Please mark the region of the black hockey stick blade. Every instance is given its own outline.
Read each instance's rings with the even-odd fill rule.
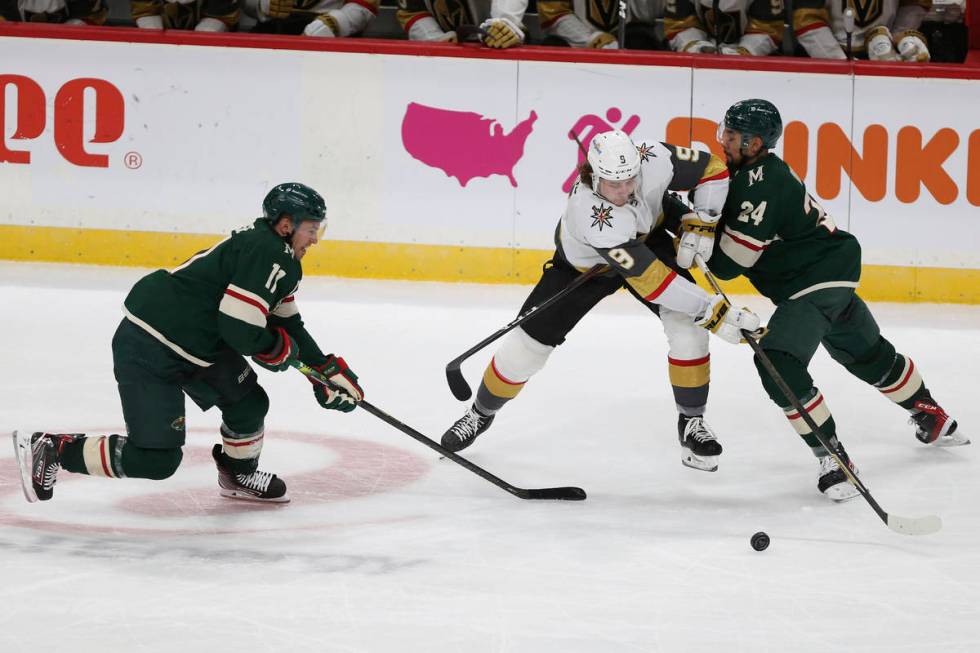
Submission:
[[[584,501],[587,497],[587,494],[582,488],[572,486],[568,487],[563,487],[536,489],[527,489],[522,491],[525,495],[520,498],[542,500]]]
[[[449,387],[454,397],[461,401],[468,401],[472,396],[472,391],[465,379],[461,371],[461,360],[455,359],[446,365],[446,376]]]
[[[580,501],[586,499],[586,491],[577,487],[563,487],[532,489],[522,488],[512,485],[466,459],[447,449],[438,443],[366,401],[362,400],[356,405],[374,416],[426,446],[500,488],[519,498],[529,500],[553,500]],[[330,388],[336,388],[325,376],[316,370],[298,361],[290,361],[289,365],[296,368],[307,377]]]

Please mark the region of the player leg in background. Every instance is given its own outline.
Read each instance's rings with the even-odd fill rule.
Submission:
[[[682,449],[682,462],[685,466],[705,471],[716,471],[722,447],[713,430],[704,419],[708,399],[710,376],[709,331],[695,325],[691,317],[645,301],[639,293],[630,286],[625,286],[629,292],[660,319],[668,342],[668,374],[678,412],[678,436]],[[646,244],[660,260],[690,282],[696,283],[689,271],[678,266],[675,257],[675,247],[669,234],[661,228],[653,232],[646,240]]]
[[[837,438],[836,424],[823,395],[814,385],[807,368],[816,350],[833,323],[849,304],[854,291],[847,288],[831,288],[810,293],[798,299],[780,302],[768,324],[768,333],[759,341],[764,351],[788,386],[842,460],[855,475],[857,471]],[[857,496],[858,492],[849,482],[833,457],[829,455],[797,410],[793,407],[756,357],[755,364],[767,394],[783,411],[790,423],[819,461],[818,490],[833,500],[842,501]]]
[[[533,374],[543,368],[552,351],[565,340],[565,336],[597,303],[620,288],[624,283],[620,275],[592,278],[541,314],[529,320],[505,336],[486,369],[472,406],[442,435],[441,444],[454,453],[470,446],[477,437],[488,429],[498,411],[518,394]],[[569,285],[581,272],[557,257],[546,263],[541,277],[518,313],[522,314],[553,296]]]
[[[285,503],[289,501],[285,482],[276,475],[257,470],[264,439],[264,420],[269,408],[269,399],[263,388],[258,384],[255,372],[242,356],[228,349],[220,355],[211,367],[201,370],[183,386],[184,392],[204,411],[216,405],[222,412],[222,424],[219,431],[223,442],[212,447],[212,455],[218,470],[218,480],[221,496],[258,502]]]
[[[915,427],[915,435],[922,443],[943,446],[970,444],[970,440],[958,429],[958,425],[932,397],[912,359],[896,351],[894,346],[880,334],[880,329],[868,307],[859,296],[854,295],[849,305],[834,323],[824,339],[824,345],[832,357],[855,376],[878,389],[883,395],[909,412],[911,422]]]
[[[129,477],[161,480],[171,476],[180,464],[185,437],[184,400],[180,385],[182,379],[197,367],[182,359],[125,318],[119,325],[112,342],[115,374],[129,437],[116,434],[96,436],[80,434],[19,433],[18,457],[25,494],[29,501],[51,499],[59,468],[72,473],[111,478]]]

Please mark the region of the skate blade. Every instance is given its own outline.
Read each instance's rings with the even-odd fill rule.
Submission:
[[[708,456],[700,457],[686,451],[682,456],[682,464],[690,468],[708,472],[715,472],[718,468],[718,456]]]
[[[221,488],[219,490],[221,496],[227,498],[261,504],[278,503],[289,503],[290,499],[288,493],[279,498],[262,499],[248,493]]]
[[[30,434],[25,437],[21,435],[22,431],[15,430],[12,434],[13,443],[15,455],[20,473],[21,484],[23,492],[27,501],[31,503],[37,502],[38,498],[33,488],[32,475],[32,462],[31,455]]]
[[[962,446],[971,444],[971,440],[957,431],[950,435],[942,436],[933,442],[931,446],[942,447]]]
[[[844,482],[830,487],[823,492],[825,496],[837,503],[842,503],[850,500],[856,497],[861,493],[849,482]]]

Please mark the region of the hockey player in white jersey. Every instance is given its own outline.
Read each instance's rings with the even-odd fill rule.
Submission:
[[[782,43],[785,15],[783,0],[667,0],[664,16],[664,31],[671,48],[679,52],[736,55],[764,56],[777,53]]]
[[[322,38],[345,37],[359,34],[378,13],[379,0],[242,0],[245,13],[257,20],[258,24],[252,31],[265,33],[300,34]]]
[[[104,25],[108,13],[108,7],[104,0],[0,0],[0,22],[5,21],[73,25]]]
[[[525,42],[526,32],[523,19],[527,6],[527,0],[399,0],[396,17],[410,40],[445,42],[457,42],[474,38],[490,48],[505,49],[521,45]]]
[[[886,61],[929,62],[930,56],[925,37],[918,30],[931,4],[930,0],[876,0],[869,2],[846,0],[846,7],[852,10],[855,24],[850,35],[850,46],[853,54],[858,57]],[[848,40],[848,33],[841,2],[837,0],[797,0],[794,4],[792,20],[794,33],[797,40],[812,58],[844,59]]]
[[[620,28],[619,3],[606,0],[538,0],[537,7],[540,26],[545,35],[556,38],[572,47],[599,49],[617,49],[619,45],[617,35]],[[646,39],[641,43],[634,28],[644,24],[652,29],[659,17],[663,15],[663,0],[627,0],[628,10],[627,26],[623,29],[628,47],[656,49],[658,44],[652,39]]]
[[[519,313],[523,314],[561,290],[585,270],[597,264],[608,265],[606,272],[583,283],[562,300],[507,335],[489,363],[472,406],[442,437],[442,445],[455,452],[468,446],[489,427],[497,411],[517,395],[531,376],[542,368],[553,351],[581,318],[605,297],[623,287],[660,317],[668,342],[669,375],[679,416],[678,427],[684,465],[707,471],[716,471],[722,447],[703,417],[707,402],[709,375],[708,331],[734,343],[740,342],[740,329],[757,330],[760,318],[745,309],[732,308],[721,295],[711,296],[695,284],[687,270],[696,254],[710,256],[714,238],[714,226],[725,200],[729,180],[727,167],[718,157],[703,151],[643,140],[634,143],[626,133],[617,130],[594,136],[578,182],[573,186],[556,233],[556,251]],[[671,191],[690,191],[694,210],[666,194]],[[664,227],[666,223],[682,234],[675,260],[673,239]]]
[[[237,28],[240,16],[238,0],[130,0],[130,9],[133,20],[140,29],[174,29],[210,32],[227,32]]]

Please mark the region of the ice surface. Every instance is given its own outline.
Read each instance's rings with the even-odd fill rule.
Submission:
[[[181,469],[167,481],[93,479],[62,473],[52,502],[27,505],[21,494],[9,439],[0,445],[0,651],[283,652],[295,651],[542,652],[980,651],[980,477],[976,466],[977,446],[935,449],[918,444],[903,412],[819,352],[811,369],[836,418],[842,438],[871,491],[886,510],[909,516],[939,514],[946,524],[939,534],[913,539],[888,530],[861,499],[834,506],[816,492],[816,462],[760,388],[749,349],[712,341],[712,396],[708,417],[725,447],[717,474],[682,467],[662,329],[650,313],[625,294],[609,298],[581,323],[538,375],[464,456],[523,488],[578,484],[590,493],[585,503],[521,502],[360,410],[348,415],[320,410],[299,373],[258,373],[272,400],[262,467],[286,478],[293,501],[288,506],[249,506],[219,498],[209,452],[221,418],[188,405],[189,441]],[[308,326],[325,349],[345,356],[374,404],[435,439],[464,411],[445,386],[444,363],[512,319],[528,288],[315,279],[305,281],[297,301]],[[0,267],[0,429],[119,432],[122,428],[109,345],[126,291],[144,270],[2,263]],[[934,395],[979,441],[980,306],[881,304],[873,307],[887,337],[915,359]],[[493,347],[463,365],[474,388]],[[763,529],[773,538],[767,552],[753,552],[748,538]],[[767,304],[749,297],[749,303],[768,315]]]

